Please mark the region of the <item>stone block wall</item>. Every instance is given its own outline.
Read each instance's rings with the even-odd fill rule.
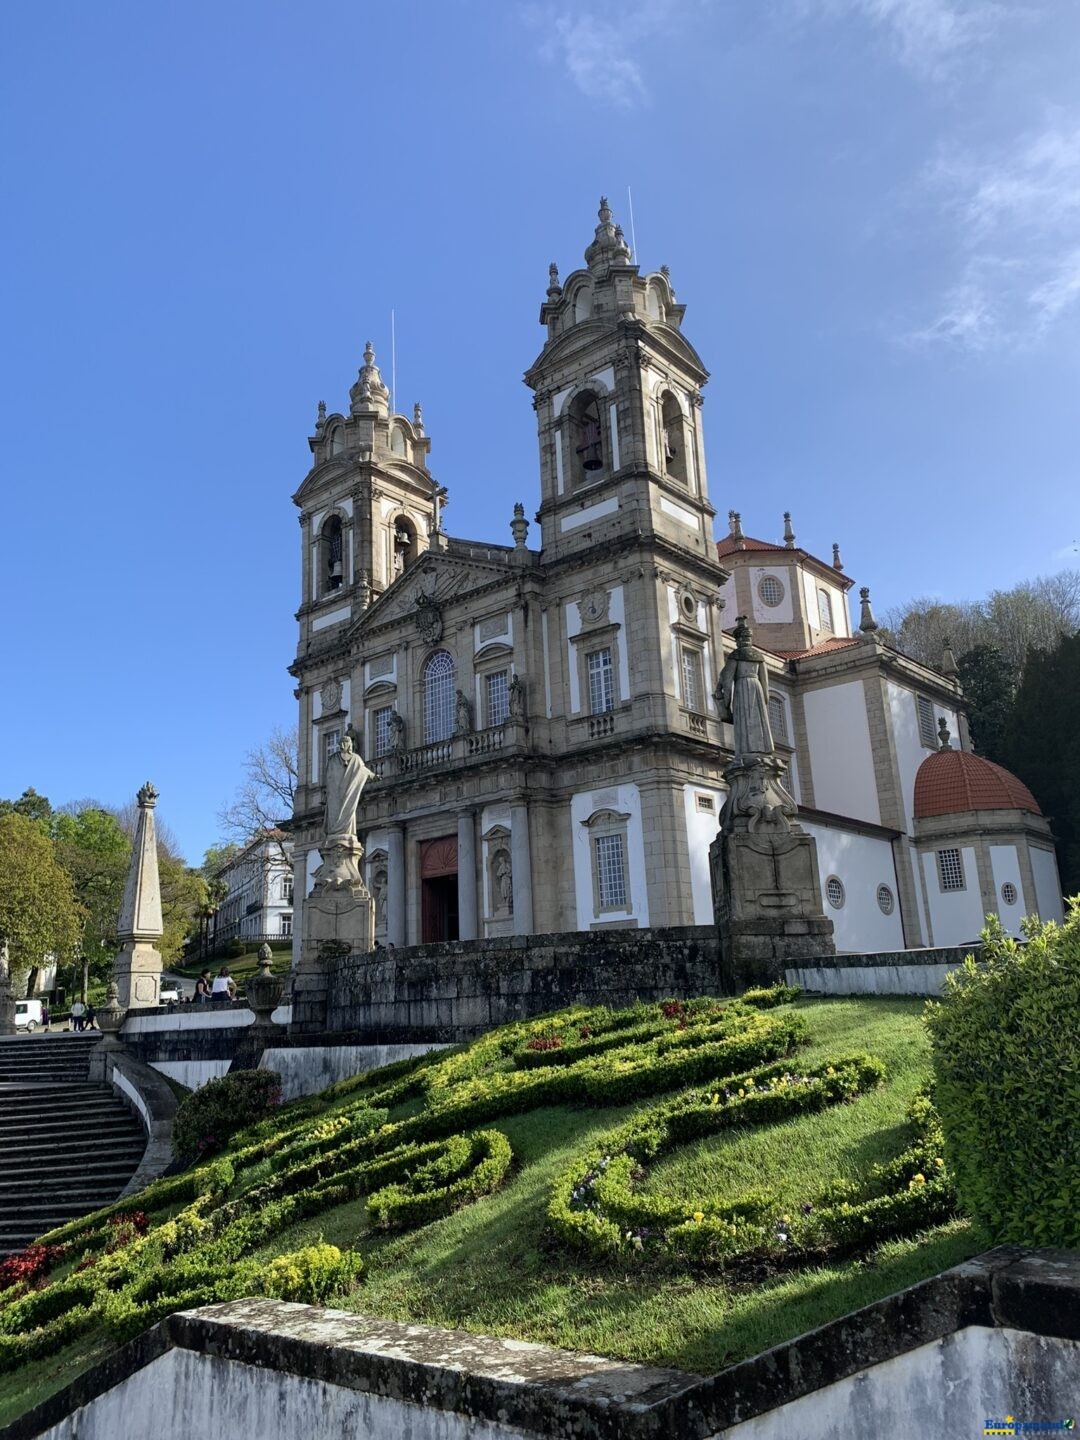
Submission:
[[[496,1026],[577,1003],[620,1005],[721,992],[717,933],[712,926],[519,936],[421,946],[397,951],[392,957],[349,956],[332,961],[327,1027],[330,1032],[355,1034],[376,1042],[459,1041],[473,1038]]]

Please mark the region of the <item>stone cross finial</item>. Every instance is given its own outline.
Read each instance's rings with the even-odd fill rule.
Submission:
[[[878,629],[878,624],[872,612],[869,587],[864,586],[859,589],[861,606],[860,623],[860,630],[865,633],[872,633]]]
[[[784,512],[784,537],[785,547],[789,549],[795,548],[795,542],[796,538],[792,526],[792,521],[791,512]]]
[[[365,341],[365,348],[363,354],[364,362],[366,366],[374,365],[375,355],[371,340]]]
[[[832,564],[834,569],[841,572],[843,569],[843,563],[841,558],[839,545],[837,542],[833,542],[832,550],[833,554]]]
[[[951,740],[949,728],[945,717],[941,716],[939,720],[938,732],[939,742],[939,750],[944,751],[951,750]]]

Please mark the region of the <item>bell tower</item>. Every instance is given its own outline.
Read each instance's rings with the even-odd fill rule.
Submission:
[[[303,596],[298,616],[301,624],[300,647],[302,653],[312,633],[354,620],[424,551],[439,544],[439,507],[446,495],[428,471],[430,440],[425,434],[420,404],[415,405],[412,418],[391,412],[390,397],[368,341],[356,381],[351,388],[348,414],[327,414],[325,402],[319,403],[315,432],[308,440],[314,464],[293,499],[299,507],[303,541]]]
[[[713,509],[708,500],[701,422],[702,388],[709,377],[698,355],[681,333],[684,306],[677,304],[667,269],[642,275],[606,200],[602,197],[594,238],[584,253],[585,265],[560,282],[556,265],[550,265],[547,295],[539,316],[548,333],[544,347],[524,379],[534,392],[540,445],[541,491],[540,521],[544,556],[548,561],[624,535],[655,536],[684,552],[712,560]]]

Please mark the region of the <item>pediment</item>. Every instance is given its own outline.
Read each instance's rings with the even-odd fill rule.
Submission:
[[[499,582],[511,580],[513,574],[510,565],[451,556],[444,553],[430,552],[424,554],[400,576],[364,613],[354,628],[369,629],[407,618],[414,619],[426,607],[444,611],[469,594]]]

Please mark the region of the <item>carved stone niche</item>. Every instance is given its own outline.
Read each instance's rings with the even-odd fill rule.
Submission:
[[[368,857],[368,887],[371,894],[374,907],[374,928],[376,936],[385,935],[387,926],[388,856],[386,849],[381,848],[370,853]]]

